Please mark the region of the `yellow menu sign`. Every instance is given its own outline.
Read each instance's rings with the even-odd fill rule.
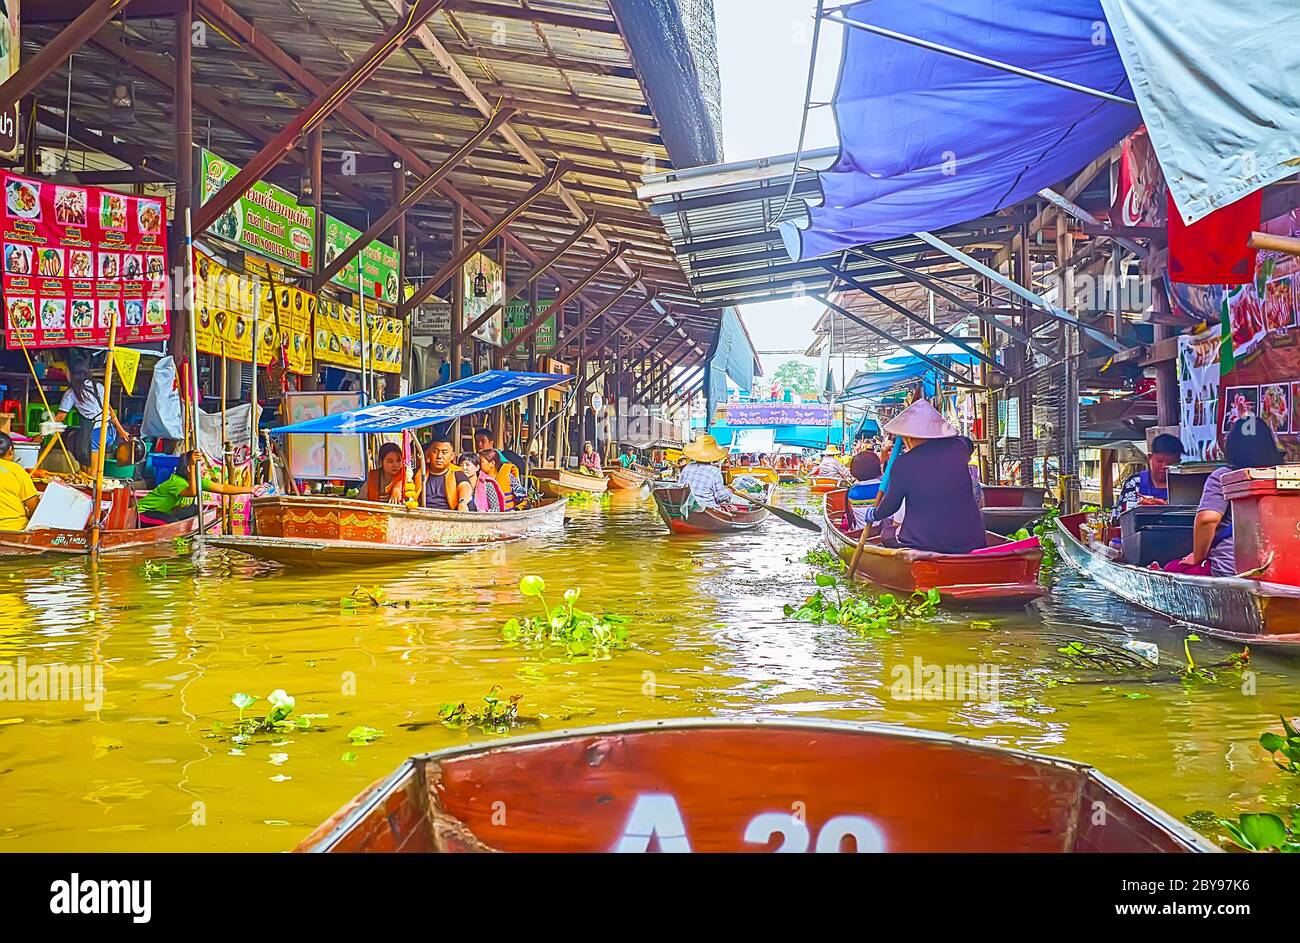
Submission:
[[[312,372],[311,324],[316,302],[315,296],[296,288],[281,286],[272,294],[271,281],[234,272],[203,253],[196,251],[194,263],[195,279],[195,311],[194,324],[196,349],[247,363],[252,361],[253,330],[258,330],[258,365],[267,366],[284,350],[290,372],[305,374]]]
[[[313,339],[313,356],[316,361],[354,369],[360,369],[363,349],[360,314],[357,309],[328,299],[321,299],[314,324]],[[399,319],[387,317],[367,304],[367,329],[369,348],[366,365],[377,372],[401,373],[402,367],[403,324]]]

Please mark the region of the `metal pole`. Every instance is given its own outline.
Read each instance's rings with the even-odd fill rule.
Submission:
[[[199,434],[199,389],[196,333],[192,328],[188,333],[190,369],[191,431],[193,448],[201,454]],[[194,548],[201,548],[205,531],[204,497],[202,490],[202,476],[197,466],[192,463],[191,472],[195,493],[198,527],[194,542]],[[183,305],[187,324],[193,325],[194,291],[193,279],[187,279],[183,287]],[[187,260],[192,258],[193,245],[192,226],[192,208],[187,206],[185,212],[185,234],[184,249]],[[187,270],[192,266],[187,262]]]

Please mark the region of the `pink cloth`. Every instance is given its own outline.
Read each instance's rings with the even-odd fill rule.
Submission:
[[[1161,570],[1165,572],[1190,575],[1206,576],[1210,575],[1210,564],[1208,560],[1196,565],[1186,563],[1181,558],[1167,563],[1162,566],[1156,563],[1152,564],[1150,568]]]
[[[993,555],[1005,553],[1012,553],[1034,548],[1041,545],[1040,537],[1034,536],[1024,539],[1004,544],[981,548],[971,551],[972,554],[978,554]]]

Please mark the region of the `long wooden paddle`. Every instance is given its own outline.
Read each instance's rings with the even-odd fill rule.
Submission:
[[[794,512],[779,508],[751,497],[741,491],[732,490],[735,494],[753,505],[765,508],[778,518],[792,525],[820,533],[822,529],[821,525]]]

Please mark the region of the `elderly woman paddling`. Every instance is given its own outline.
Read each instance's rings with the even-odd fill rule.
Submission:
[[[986,536],[967,468],[970,452],[954,427],[926,400],[921,398],[883,427],[886,433],[900,437],[907,451],[896,456],[889,471],[885,491],[878,504],[867,509],[867,522],[882,521],[898,512],[906,500],[906,512],[898,537],[885,544],[943,553],[963,554],[987,545]]]

